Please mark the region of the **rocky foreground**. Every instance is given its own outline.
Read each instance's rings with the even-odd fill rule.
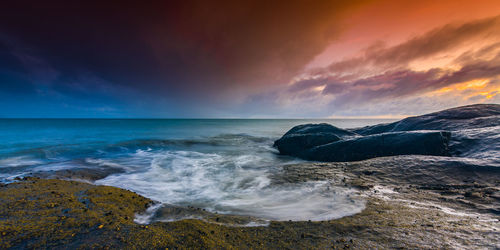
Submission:
[[[253,218],[215,214],[194,207],[182,208],[163,207],[155,212],[159,214],[182,215],[188,214],[200,219],[188,219],[172,222],[136,223],[155,206],[155,202],[129,191],[112,187],[91,185],[92,181],[102,178],[112,172],[88,170],[73,170],[42,173],[0,186],[0,248],[266,248],[358,248],[417,248],[500,249],[500,163],[498,159],[499,105],[476,105],[405,120],[395,123],[350,130],[343,130],[327,125],[318,125],[322,129],[327,126],[330,132],[303,129],[308,126],[291,129],[289,142],[300,142],[287,149],[299,153],[318,146],[331,144],[331,137],[337,142],[355,140],[347,144],[359,149],[356,154],[344,154],[344,162],[312,162],[284,166],[281,172],[275,174],[272,180],[277,183],[293,183],[311,181],[325,181],[330,183],[331,191],[335,193],[335,187],[352,187],[357,190],[356,197],[366,200],[366,207],[361,213],[335,220],[318,222],[272,222],[264,226],[237,226]],[[378,153],[359,161],[346,157],[359,157],[367,144],[362,140],[378,141],[383,149],[376,152],[392,154],[384,157]],[[410,154],[395,155],[387,142],[409,145]],[[300,136],[300,131],[308,131],[310,136]],[[478,112],[489,115],[477,116]]]
[[[157,222],[147,225],[135,224],[134,220],[155,202],[126,190],[105,186],[97,186],[81,182],[30,177],[0,187],[0,248],[210,248],[423,248],[485,248],[494,249],[500,247],[500,189],[500,174],[497,168],[485,166],[478,168],[471,166],[454,167],[456,162],[444,162],[439,158],[390,157],[351,163],[311,163],[285,166],[283,175],[276,176],[275,182],[299,182],[311,180],[327,180],[332,182],[332,186],[352,186],[359,190],[358,195],[366,200],[366,208],[359,214],[335,220],[319,222],[271,222],[268,226],[245,227],[232,226],[242,218],[213,214],[200,221],[195,219],[170,222]],[[184,208],[182,213],[203,214],[209,213],[196,208]],[[163,209],[162,213],[175,212]]]

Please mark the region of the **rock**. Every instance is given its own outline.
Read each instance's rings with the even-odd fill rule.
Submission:
[[[498,158],[498,152],[500,148],[500,104],[478,104],[449,109],[420,116],[410,117],[397,122],[351,129],[341,129],[328,124],[308,124],[296,126],[290,130],[281,138],[274,143],[281,154],[294,156],[310,160],[325,161],[355,161],[384,156],[409,155],[456,156],[475,158]]]
[[[281,154],[304,157],[303,153],[308,149],[318,146],[341,140],[341,137],[352,136],[356,135],[355,133],[335,127],[331,125],[323,123],[324,124],[308,124],[295,126],[291,129],[281,138],[274,143],[274,146],[277,147]]]
[[[500,141],[499,137],[500,131],[500,105],[496,104],[477,104],[449,109],[420,116],[410,117],[397,122],[353,129],[349,130],[362,135],[371,135],[380,133],[402,131],[427,130],[441,130],[452,131],[452,136],[449,144],[451,156],[455,156],[475,158],[498,158],[498,152],[500,149]]]
[[[361,137],[357,137],[317,146],[304,153],[305,158],[311,160],[336,162],[365,160],[366,159],[385,156],[406,155],[422,155],[449,156],[448,143],[450,136],[450,132],[440,131],[414,131],[410,132],[405,132],[385,133]]]
[[[340,140],[338,136],[332,134],[324,133],[319,133],[315,134],[293,134],[287,135],[278,140],[273,144],[277,147],[281,154],[301,156],[306,150],[316,146],[327,144],[333,142]]]

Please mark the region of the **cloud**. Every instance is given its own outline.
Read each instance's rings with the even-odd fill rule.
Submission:
[[[311,74],[332,74],[345,76],[350,74],[353,78],[361,74],[368,75],[385,70],[408,67],[411,62],[424,59],[442,53],[469,45],[476,42],[489,39],[498,41],[500,34],[497,32],[500,27],[500,16],[497,16],[488,18],[477,20],[462,24],[448,24],[432,30],[422,35],[411,38],[402,43],[389,47],[380,41],[364,49],[361,56],[335,62],[324,68],[316,69],[311,70]]]
[[[349,20],[365,1],[289,1],[285,3],[277,1],[220,1],[212,2],[192,0],[184,1],[152,2],[140,4],[122,1],[86,2],[51,1],[37,2],[20,0],[7,2],[0,11],[0,91],[6,95],[19,96],[44,95],[46,99],[70,103],[72,99],[84,106],[97,101],[106,111],[127,102],[128,110],[153,116],[244,116],[248,115],[331,116],[334,109],[373,106],[373,102],[400,104],[411,99],[448,105],[424,95],[458,83],[485,78],[491,82],[498,74],[498,66],[500,17],[492,17],[459,24],[447,24],[397,44],[375,42],[354,56],[333,63],[326,67],[304,72],[304,67],[336,40],[341,32],[349,29]],[[461,92],[469,101],[499,98],[492,89],[480,94],[475,90],[470,93]]]
[[[447,72],[441,69],[434,69],[419,72],[409,70],[385,73],[385,74],[359,80],[351,83],[336,97],[332,103],[335,106],[349,106],[370,103],[377,100],[392,98],[400,98],[425,93],[455,84],[480,79],[488,79],[500,75],[500,53],[493,60],[477,62],[463,66],[459,71]],[[330,89],[328,84],[322,94],[334,94],[338,93],[337,88]]]
[[[500,36],[497,32],[500,27],[500,17],[495,17],[478,20],[459,25],[449,24],[430,31],[423,35],[411,39],[401,44],[385,49],[375,49],[366,51],[366,57],[374,64],[393,64],[404,65],[411,61],[426,57],[452,49],[458,46],[462,46],[465,42],[477,39],[484,39],[493,36]]]
[[[390,47],[377,43],[363,50],[363,56],[350,58],[334,63],[322,69],[315,69],[298,77],[275,98],[277,104],[281,104],[284,110],[296,105],[302,106],[305,104],[323,112],[315,112],[326,116],[349,110],[355,113],[370,115],[362,111],[368,107],[386,107],[379,110],[369,110],[375,114],[385,115],[390,109],[388,103],[400,107],[403,102],[408,105],[400,109],[412,112],[409,107],[419,110],[425,109],[438,103],[447,107],[495,99],[500,88],[495,80],[500,77],[500,50],[499,35],[494,32],[500,28],[500,17],[493,17],[462,24],[449,24]],[[413,68],[412,64],[425,62],[429,58],[444,56],[448,58],[447,62],[433,67]],[[409,105],[407,100],[412,100],[421,106]],[[445,97],[438,91],[447,92]],[[460,53],[453,52],[456,48]]]
[[[82,71],[90,72],[113,84],[130,87],[150,95],[169,98],[175,101],[217,101],[218,97],[230,98],[239,93],[245,94],[266,86],[287,83],[294,76],[316,55],[335,39],[340,30],[340,20],[354,8],[365,1],[289,1],[285,3],[276,1],[219,1],[213,2],[189,0],[185,1],[152,2],[140,4],[118,1],[95,2],[91,1],[72,3],[65,1],[50,1],[50,3],[17,1],[6,3],[0,11],[0,30],[38,50],[41,58],[49,62],[55,69],[66,74]]]

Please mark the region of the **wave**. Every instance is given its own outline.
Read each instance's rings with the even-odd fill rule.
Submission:
[[[71,178],[73,172],[78,179],[82,172],[88,172],[87,176],[98,177],[95,184],[115,186],[131,190],[161,203],[181,207],[196,207],[221,214],[249,216],[258,220],[245,221],[244,225],[262,225],[262,220],[328,220],[356,213],[364,209],[364,201],[352,197],[352,190],[341,187],[333,187],[329,182],[275,183],[272,178],[282,170],[282,164],[303,162],[294,158],[278,155],[272,145],[273,138],[253,136],[245,134],[220,134],[215,136],[183,139],[137,139],[106,143],[97,141],[78,144],[58,144],[18,151],[0,161],[11,172],[2,178],[11,178],[21,174],[45,172],[51,176],[59,171],[64,174],[63,178]],[[188,218],[194,214],[186,214],[175,218],[163,216],[153,216],[154,220],[162,221]],[[139,220],[148,220],[139,216]],[[15,168],[16,164],[24,166]],[[328,192],[329,188],[336,192]]]
[[[128,149],[133,148],[133,149],[142,148],[162,148],[175,146],[180,147],[188,147],[197,145],[216,146],[231,146],[244,145],[247,143],[258,144],[267,142],[271,145],[273,138],[253,136],[245,134],[221,134],[216,136],[210,137],[205,137],[190,139],[140,139],[125,141],[115,144],[109,146],[108,149],[117,148],[124,148]]]
[[[212,137],[205,137],[190,139],[141,139],[127,140],[114,143],[107,143],[103,141],[95,141],[78,144],[61,144],[41,146],[29,148],[22,148],[18,150],[12,149],[9,153],[0,154],[0,167],[10,167],[26,165],[32,165],[51,162],[55,162],[73,159],[82,159],[94,156],[94,158],[111,157],[111,158],[120,154],[128,154],[136,152],[138,150],[160,150],[165,149],[180,150],[198,145],[203,146],[215,147],[222,146],[249,146],[268,147],[266,150],[270,149],[272,138],[252,136],[245,134],[222,134]]]
[[[365,207],[363,201],[352,198],[352,190],[338,187],[333,187],[327,182],[310,182],[295,184],[277,184],[272,182],[270,176],[279,169],[274,158],[256,154],[228,155],[190,151],[150,151],[137,151],[138,156],[150,159],[150,165],[146,168],[131,172],[112,175],[96,182],[97,184],[112,185],[131,190],[165,204],[181,206],[192,206],[205,209],[212,212],[250,216],[271,220],[327,220],[354,214],[360,211]],[[330,188],[335,191],[330,193]]]
[[[3,159],[0,159],[0,168],[4,168],[21,167],[37,165],[43,163],[41,160],[37,159],[27,156],[16,156],[12,157],[8,157]]]

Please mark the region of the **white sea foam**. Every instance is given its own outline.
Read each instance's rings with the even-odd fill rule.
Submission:
[[[159,203],[149,207],[145,212],[139,214],[135,214],[134,222],[140,224],[149,224],[151,221],[151,219],[156,211],[163,205]]]
[[[271,172],[278,170],[271,156],[252,154],[233,155],[187,151],[141,151],[136,152],[133,158],[147,159],[151,162],[147,167],[125,173],[113,175],[98,181],[97,184],[112,185],[132,190],[152,199],[163,203],[184,206],[192,206],[206,209],[209,211],[230,214],[246,215],[269,220],[312,220],[316,221],[333,219],[357,213],[364,209],[364,204],[362,200],[352,198],[352,190],[339,187],[331,187],[328,182],[320,181],[292,184],[273,184],[270,178]]]
[[[37,172],[52,171],[64,170],[71,169],[76,167],[76,164],[69,162],[54,162],[56,163],[51,163],[39,166],[36,167],[32,169],[33,172]]]
[[[28,156],[18,156],[14,157],[10,157],[2,159],[0,159],[0,168],[26,166],[30,166],[40,164],[42,163],[42,161],[32,158]]]
[[[122,169],[126,171],[133,171],[134,167],[132,166],[128,166],[127,164],[123,164],[110,160],[100,159],[90,158],[86,158],[84,162],[87,164],[93,165],[97,165],[98,167],[102,167],[106,168],[106,167]],[[129,161],[127,161],[127,163],[132,163]]]

